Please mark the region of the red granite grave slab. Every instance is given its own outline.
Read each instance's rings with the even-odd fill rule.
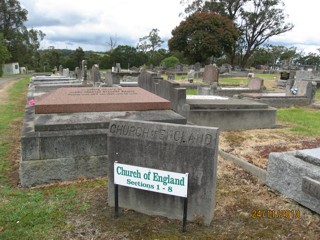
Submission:
[[[166,110],[170,109],[170,101],[167,100],[138,87],[102,87],[96,88],[92,87],[80,88],[76,87],[72,88],[60,88],[52,92],[35,99],[35,114],[62,113],[87,112],[100,112],[123,111],[134,111],[157,110]]]

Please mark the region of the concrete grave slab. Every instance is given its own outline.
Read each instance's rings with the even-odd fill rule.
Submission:
[[[319,156],[320,148],[315,149],[311,149],[278,153],[270,153],[267,170],[267,184],[272,188],[278,191],[308,208],[320,214],[320,169],[319,162],[320,154]]]
[[[170,101],[169,101],[138,87],[112,87],[110,88],[60,88],[48,94],[36,99],[35,110],[35,114],[54,113],[62,113],[85,112],[97,112],[120,111],[130,111],[153,110],[170,110]]]
[[[170,110],[135,111],[79,113],[59,114],[34,114],[34,106],[27,105],[25,111],[24,122],[22,131],[21,144],[20,179],[22,187],[29,187],[37,185],[69,180],[74,180],[80,177],[91,178],[106,176],[109,163],[107,153],[107,141],[108,127],[112,118],[133,119],[151,121],[167,122],[181,124],[186,124],[186,119],[178,114]]]
[[[320,166],[320,148],[315,148],[313,149],[297,150],[296,154],[297,156],[305,161],[315,165]]]
[[[108,155],[110,163],[108,174],[109,178],[108,185],[108,204],[114,207],[114,171],[113,164],[116,160],[120,163],[149,168],[182,173],[189,173],[189,183],[188,220],[203,219],[205,224],[208,225],[212,222],[215,203],[215,197],[217,176],[216,175],[217,166],[218,140],[219,133],[217,128],[193,126],[188,126],[165,123],[153,123],[149,122],[115,119],[110,123],[108,137]],[[177,219],[182,219],[183,207],[183,200],[169,195],[155,193],[131,188],[119,187],[119,206],[152,215],[159,215]]]
[[[195,97],[187,97],[187,102],[190,107],[188,121],[194,124],[204,126],[217,127],[221,130],[235,130],[244,129],[267,128],[272,128],[276,126],[276,109],[265,104],[247,100],[231,98],[222,98],[218,96],[208,96],[202,95]]]

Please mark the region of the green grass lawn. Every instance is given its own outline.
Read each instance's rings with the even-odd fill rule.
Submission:
[[[319,109],[318,111],[312,109],[302,108],[290,108],[286,109],[278,109],[277,112],[277,118],[282,122],[290,125],[290,129],[291,131],[299,133],[310,136],[320,136],[320,113]]]
[[[78,186],[73,185],[69,186],[39,190],[22,189],[11,187],[6,176],[10,169],[10,165],[8,159],[8,152],[10,145],[7,135],[10,135],[10,123],[15,120],[21,119],[23,115],[23,111],[26,101],[26,88],[30,78],[26,78],[17,82],[10,88],[7,103],[0,105],[0,186],[0,239],[60,239],[58,230],[71,228],[66,222],[66,215],[71,212],[78,213],[85,212],[89,205],[87,201],[83,201],[82,196],[87,189],[97,186],[106,185],[106,181],[100,180],[85,183]]]

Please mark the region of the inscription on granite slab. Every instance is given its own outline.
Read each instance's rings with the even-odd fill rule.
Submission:
[[[115,95],[119,96],[124,95],[138,95],[138,94],[135,90],[131,89],[113,88],[96,88],[84,89],[78,88],[80,89],[76,89],[67,93],[68,96],[110,96]]]
[[[114,172],[113,163],[117,161],[119,163],[148,168],[181,173],[189,173],[188,206],[188,220],[194,220],[200,217],[206,225],[209,225],[213,218],[213,214],[215,203],[217,158],[218,134],[218,128],[179,125],[173,124],[115,119],[109,124],[108,143],[108,154],[110,163],[108,174],[109,179],[108,184],[108,201],[109,205],[114,206]],[[172,196],[138,190],[136,189],[119,187],[119,206],[152,215],[159,215],[177,219],[182,219],[183,202],[178,200]]]
[[[303,177],[302,180],[302,191],[320,200],[320,181],[317,181],[308,177]]]
[[[46,95],[36,99],[35,110],[35,114],[48,113],[63,113],[86,112],[98,112],[121,111],[133,111],[156,110],[166,110],[170,109],[170,103],[169,101],[147,91],[138,87],[90,88],[86,87],[78,88],[74,88],[60,88]]]

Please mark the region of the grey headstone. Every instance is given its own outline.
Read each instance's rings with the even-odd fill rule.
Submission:
[[[217,65],[206,65],[204,70],[203,81],[206,84],[211,84],[218,81],[219,76],[218,69],[216,66]]]
[[[194,79],[195,77],[195,70],[191,69],[188,73],[188,78],[190,78]]]
[[[259,90],[263,88],[264,80],[261,78],[255,77],[253,77],[249,79],[248,88],[252,89],[253,90]]]
[[[201,67],[201,65],[198,61],[194,66],[194,70],[196,71],[200,71]]]
[[[94,64],[92,67],[92,80],[94,84],[102,82],[101,81],[101,76],[99,71],[99,67],[98,64]]]
[[[69,68],[65,68],[64,70],[63,68],[63,76],[66,77],[70,77],[70,73]]]
[[[218,140],[219,133],[217,128],[191,126],[163,123],[156,123],[115,119],[110,124],[108,138],[108,156],[110,162],[108,176],[109,176],[108,187],[108,201],[109,205],[114,206],[114,173],[113,164],[116,160],[120,163],[149,168],[182,173],[189,173],[188,210],[188,220],[194,220],[201,217],[206,225],[210,224],[213,218],[215,203],[216,182],[217,178],[216,173],[217,166]],[[182,219],[183,201],[177,197],[145,191],[138,190],[131,188],[119,187],[119,206],[152,215],[160,215],[177,219]]]
[[[311,71],[299,70],[300,71],[296,71],[296,81],[307,80],[312,79],[312,73]]]
[[[62,77],[63,73],[63,66],[61,65],[59,65],[59,73]]]
[[[113,84],[112,77],[112,73],[110,72],[106,72],[105,77],[105,82],[108,87],[111,87]]]
[[[82,60],[82,77],[85,84],[87,81],[87,76],[88,78],[87,73],[87,61],[86,60]]]

